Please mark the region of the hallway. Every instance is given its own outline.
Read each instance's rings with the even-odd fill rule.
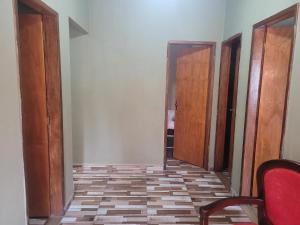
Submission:
[[[220,198],[230,196],[228,192],[217,176],[212,172],[208,172],[198,167],[187,164],[174,160],[169,160],[167,170],[163,171],[161,167],[154,166],[124,165],[109,165],[105,166],[87,165],[74,167],[75,196],[61,223],[63,225],[68,225],[116,224],[199,224],[199,217],[198,210],[200,206],[205,205]],[[213,224],[229,224],[232,222],[248,222],[249,220],[239,207],[230,207],[212,217]]]

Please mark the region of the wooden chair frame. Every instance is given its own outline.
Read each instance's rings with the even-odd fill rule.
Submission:
[[[272,160],[264,163],[260,166],[257,172],[257,176],[258,196],[257,198],[251,197],[233,197],[219,200],[208,205],[200,208],[200,225],[208,225],[208,220],[210,215],[218,211],[219,211],[228,206],[239,205],[258,205],[258,225],[272,225],[266,214],[265,207],[265,201],[264,176],[266,172],[270,170],[279,168],[286,169],[300,173],[300,163],[292,161],[286,160]]]

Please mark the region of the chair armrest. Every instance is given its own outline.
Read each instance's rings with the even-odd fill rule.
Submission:
[[[260,206],[263,205],[263,200],[257,198],[247,197],[230,197],[232,198],[227,198],[221,199],[210,204],[202,207],[200,209],[200,216],[201,214],[200,221],[200,225],[208,225],[208,217],[212,214],[217,211],[219,211],[226,207],[230,206],[239,205],[256,205]]]

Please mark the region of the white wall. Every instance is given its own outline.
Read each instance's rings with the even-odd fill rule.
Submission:
[[[0,66],[1,70],[0,83],[0,101],[1,105],[0,116],[0,142],[1,146],[0,157],[0,172],[1,186],[0,197],[2,205],[0,212],[0,224],[21,225],[26,223],[25,193],[22,148],[21,118],[19,80],[17,57],[17,51],[14,13],[12,0],[0,0]],[[66,195],[66,200],[69,200],[72,194],[73,187],[72,180],[72,133],[71,110],[70,66],[69,43],[69,16],[86,30],[88,26],[87,16],[88,10],[87,2],[78,0],[66,0],[62,1],[56,0],[47,0],[46,2],[59,13],[59,19],[61,54],[62,87],[63,95],[64,130],[65,170],[66,179],[65,183]]]
[[[0,66],[1,70],[0,79],[0,102],[1,106],[0,115],[0,143],[1,147],[0,154],[0,177],[1,181],[0,196],[2,207],[0,211],[0,224],[3,225],[7,224],[16,225],[25,225],[25,197],[22,149],[21,123],[20,108],[20,100],[19,81],[15,41],[14,18],[12,1],[6,0],[4,1],[0,1]]]
[[[90,0],[90,20],[89,35],[71,40],[72,89],[73,135],[74,159],[76,163],[162,163],[163,159],[164,100],[165,94],[166,62],[167,44],[168,40],[187,40],[214,41],[218,42],[215,77],[215,92],[218,85],[218,74],[220,50],[220,43],[222,39],[225,8],[225,0],[162,0]],[[211,150],[214,145],[215,115],[212,123]],[[216,109],[216,98],[214,98],[213,109],[214,116]]]
[[[238,95],[236,126],[235,137],[233,175],[232,179],[234,191],[239,191],[240,185],[240,181],[241,165],[243,142],[244,122],[246,102],[248,78],[251,44],[252,26],[256,23],[292,5],[299,1],[293,0],[251,0],[246,1],[236,0],[228,0],[224,35],[224,39],[225,39],[237,33],[241,32],[243,33],[241,54],[240,71]],[[299,102],[300,90],[300,80],[299,76],[300,70],[300,51],[299,53],[300,45],[300,30],[298,29],[295,47],[294,63],[292,67],[291,82],[288,104],[287,126],[284,141],[283,154],[285,158],[300,161],[300,141],[299,137],[300,129],[300,121],[299,117],[300,113],[300,106]]]

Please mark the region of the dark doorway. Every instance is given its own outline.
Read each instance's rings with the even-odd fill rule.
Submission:
[[[231,138],[233,134],[232,133],[233,125],[232,123],[234,119],[233,116],[234,104],[234,100],[235,78],[237,75],[238,71],[235,70],[238,69],[236,65],[238,60],[240,60],[236,58],[239,57],[240,45],[240,41],[238,40],[232,44],[231,54],[230,71],[229,76],[228,93],[227,110],[226,123],[225,136],[224,153],[223,166],[223,170],[228,171],[231,166],[232,166],[229,161],[230,161],[231,150],[233,143],[231,143]]]
[[[241,34],[238,34],[223,43],[222,48],[221,66],[219,86],[219,94],[218,113],[217,126],[216,139],[215,162],[215,171],[223,172],[224,176],[228,178],[231,176],[233,157],[235,124],[236,106],[237,95],[238,81],[239,67],[241,46]]]

